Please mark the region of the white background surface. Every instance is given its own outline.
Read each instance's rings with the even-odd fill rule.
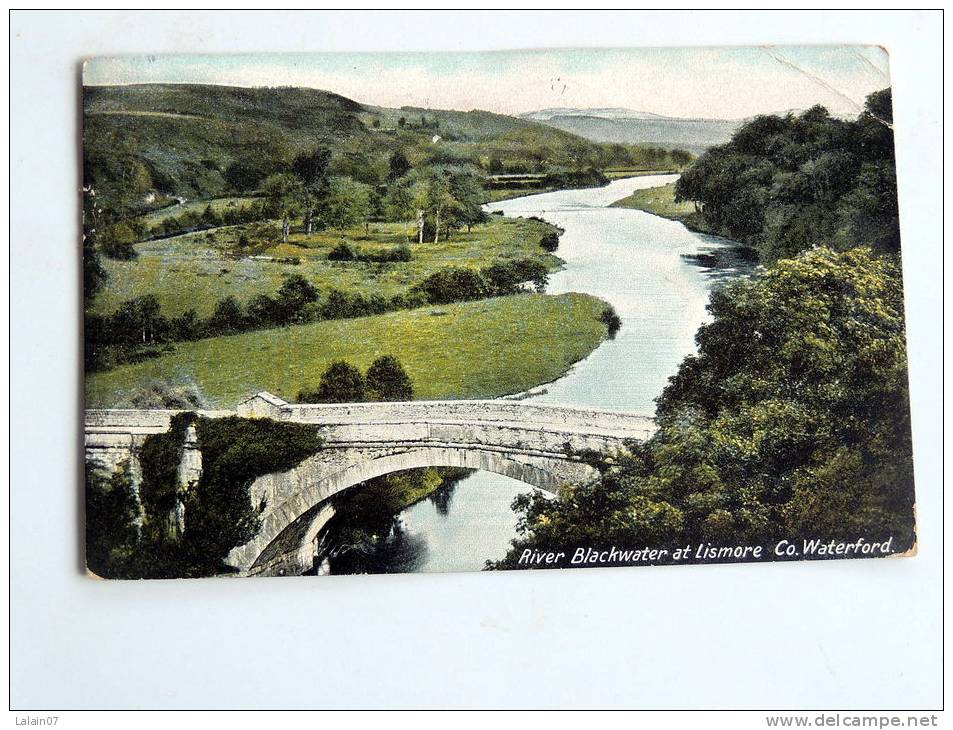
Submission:
[[[392,706],[673,707],[894,709],[940,705],[941,375],[941,16],[935,13],[512,13],[484,12],[465,15],[401,11],[357,14],[62,13],[12,14],[11,379],[11,707],[21,710],[88,708],[287,708]],[[359,50],[462,50],[556,46],[712,45],[804,43],[883,43],[891,52],[906,288],[921,554],[912,559],[519,573],[238,580],[99,582],[82,576],[78,513],[81,501],[78,164],[79,75],[82,56],[128,53]]]

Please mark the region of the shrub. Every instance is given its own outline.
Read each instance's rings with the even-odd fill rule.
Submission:
[[[411,261],[413,257],[410,247],[406,244],[402,244],[383,252],[369,253],[359,252],[355,257],[361,261],[376,263],[383,263],[406,262]]]
[[[304,403],[334,403],[357,402],[366,401],[367,386],[363,376],[357,368],[347,362],[339,361],[331,364],[321,377],[320,385],[316,391],[302,390],[298,396],[298,401]]]
[[[357,258],[352,248],[347,243],[342,241],[333,248],[329,253],[327,257],[329,261],[353,261]]]
[[[130,407],[140,409],[162,409],[185,410],[205,407],[207,403],[198,386],[193,382],[181,384],[175,384],[168,381],[154,380],[131,394],[127,399]]]
[[[490,293],[490,289],[480,272],[471,269],[461,268],[446,268],[431,275],[413,289],[423,292],[430,304],[441,304],[478,299],[485,297]]]
[[[124,222],[108,225],[98,238],[103,253],[110,258],[121,260],[133,260],[137,255],[134,247],[137,237],[132,227]]]
[[[234,296],[230,295],[219,301],[213,314],[209,321],[209,327],[213,332],[228,333],[241,331],[244,327],[246,323],[246,319],[240,305]]]
[[[391,355],[386,355],[375,360],[368,370],[366,380],[367,387],[371,390],[378,400],[385,401],[408,401],[413,399],[414,392],[412,382],[397,358]]]
[[[600,315],[599,320],[606,325],[609,338],[613,338],[621,327],[622,321],[620,317],[611,305],[607,305]]]
[[[544,235],[540,241],[539,245],[546,251],[551,253],[557,251],[559,244],[559,234],[555,230]]]

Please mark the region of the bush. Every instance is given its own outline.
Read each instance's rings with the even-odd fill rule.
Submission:
[[[361,261],[375,263],[384,263],[407,262],[411,261],[413,257],[410,247],[405,244],[401,244],[392,248],[387,251],[376,253],[367,253],[361,252],[356,254],[356,258]]]
[[[385,355],[374,361],[367,372],[366,382],[368,387],[377,400],[386,401],[408,401],[413,399],[413,386],[409,377],[396,357],[389,355]]]
[[[327,258],[331,261],[340,261],[344,262],[353,261],[357,258],[352,248],[347,243],[342,241],[333,248],[328,254]]]
[[[423,292],[430,304],[441,304],[479,299],[488,296],[491,290],[479,271],[463,268],[446,268],[431,275],[413,289]]]
[[[620,317],[612,306],[610,304],[600,313],[599,320],[606,325],[608,333],[610,339],[614,338],[618,331],[621,327],[622,321]]]
[[[245,315],[240,305],[234,296],[230,295],[219,301],[213,314],[208,323],[211,330],[216,333],[231,333],[241,331],[246,325]]]
[[[540,241],[539,245],[546,251],[551,253],[557,251],[559,244],[559,234],[554,231],[544,235]]]
[[[316,391],[302,390],[298,395],[298,401],[302,403],[334,403],[361,402],[367,399],[367,386],[363,376],[357,368],[347,362],[339,361],[331,364],[321,377],[320,385]]]
[[[120,260],[130,260],[136,258],[137,254],[134,247],[137,237],[132,227],[124,222],[108,225],[98,238],[101,249],[107,257]]]
[[[207,405],[206,401],[199,388],[193,381],[183,384],[174,384],[167,381],[154,380],[134,392],[127,398],[129,407],[139,409],[170,409],[177,410],[200,409]]]

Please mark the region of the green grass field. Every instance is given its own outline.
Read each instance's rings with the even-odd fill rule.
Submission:
[[[493,203],[520,197],[542,193],[551,192],[557,188],[551,187],[529,187],[518,189],[499,189],[486,191],[486,203]]]
[[[696,211],[694,203],[689,201],[675,202],[675,184],[671,183],[666,185],[638,190],[625,198],[612,203],[610,207],[619,207],[643,210],[656,215],[681,222],[694,231],[709,232],[707,227],[701,215]]]
[[[630,195],[611,204],[611,207],[618,207],[644,210],[668,218],[681,219],[695,212],[694,204],[687,201],[675,203],[675,184],[671,183],[662,186],[647,188],[635,191]]]
[[[567,371],[572,364],[588,355],[606,335],[606,326],[597,319],[606,303],[592,296],[572,293],[555,296],[527,294],[398,312],[357,319],[335,320],[177,344],[168,354],[86,377],[87,408],[123,406],[131,394],[153,381],[197,385],[212,407],[232,408],[247,395],[264,389],[292,401],[303,386],[314,387],[330,362],[344,359],[365,370],[375,358],[388,353],[398,357],[414,383],[417,399],[466,398],[489,398],[522,391],[549,382]]]
[[[131,261],[103,260],[110,279],[95,301],[93,311],[103,314],[115,311],[123,301],[148,294],[156,295],[165,316],[176,316],[193,307],[202,318],[211,314],[220,298],[233,294],[242,303],[259,294],[274,294],[288,274],[302,274],[324,294],[333,287],[348,292],[389,296],[406,291],[440,268],[453,265],[481,268],[503,258],[536,257],[554,270],[562,264],[560,259],[543,251],[538,242],[552,227],[539,221],[493,217],[487,224],[455,232],[449,242],[410,244],[414,259],[406,263],[331,262],[326,259],[330,250],[344,239],[352,248],[381,253],[409,240],[415,228],[407,223],[373,223],[366,235],[363,227],[345,231],[323,231],[309,236],[293,232],[287,244],[279,243],[263,251],[261,255],[276,258],[298,257],[302,263],[297,265],[248,257],[237,259],[225,255],[238,238],[241,227],[226,227],[137,244],[138,258]]]

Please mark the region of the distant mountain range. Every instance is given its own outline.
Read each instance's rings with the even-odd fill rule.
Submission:
[[[551,108],[520,114],[521,118],[542,123],[558,129],[576,134],[592,141],[651,145],[667,148],[682,148],[697,154],[712,146],[727,142],[735,130],[744,123],[744,119],[727,120],[723,119],[684,118],[668,117],[652,113],[622,108]]]

